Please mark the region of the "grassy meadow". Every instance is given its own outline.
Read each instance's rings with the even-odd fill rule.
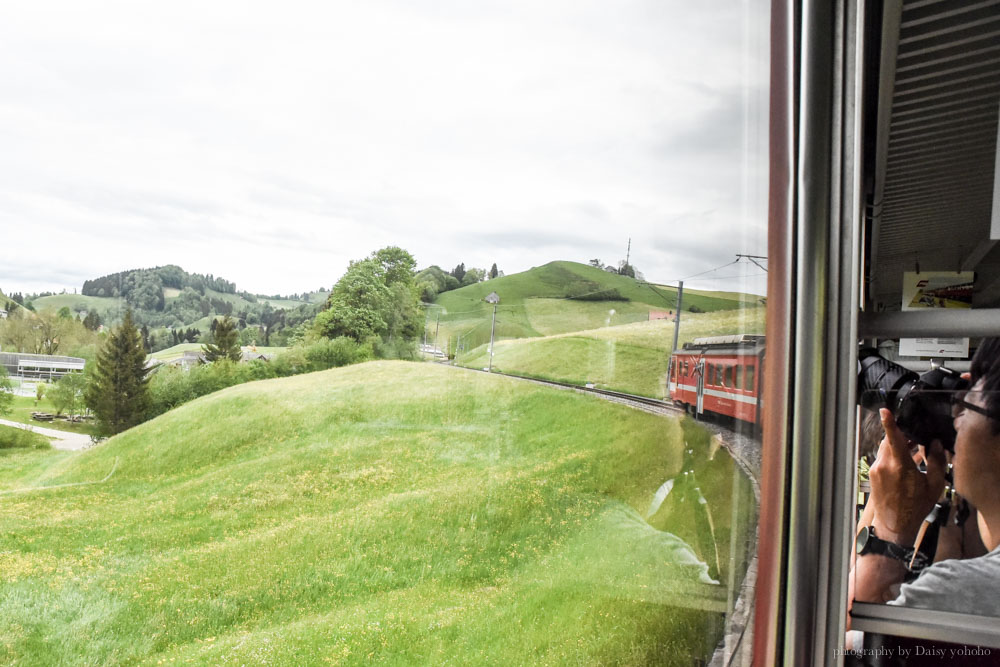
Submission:
[[[429,341],[437,331],[437,341],[440,347],[454,353],[460,342],[463,351],[470,351],[489,340],[493,307],[483,300],[490,292],[496,292],[501,299],[497,309],[496,334],[499,339],[529,338],[566,333],[606,326],[610,317],[612,325],[648,321],[650,311],[667,311],[676,308],[676,288],[664,286],[652,286],[587,265],[571,262],[557,261],[516,274],[442,293],[427,310],[427,328]],[[685,290],[684,308],[694,306],[705,312],[739,309],[757,301],[758,297],[742,294]],[[613,290],[626,300],[602,301],[585,300],[587,296]]]
[[[47,449],[51,447],[49,439],[37,433],[32,432],[19,428],[0,424],[0,450],[5,449]]]
[[[716,548],[727,555],[731,537],[741,544],[753,529],[754,509],[749,483],[698,427],[571,392],[431,364],[375,362],[323,372],[241,385],[196,400],[82,453],[0,450],[0,663],[23,664],[441,664],[686,664],[709,657],[720,638],[725,588],[709,582],[692,510],[675,494],[656,504],[657,490],[685,471],[696,473],[715,524]],[[746,565],[724,557],[719,581]]]
[[[537,338],[499,340],[495,345],[493,367],[496,371],[579,384],[592,383],[596,386],[658,398],[665,398],[665,379],[673,342],[675,322],[664,320],[645,321],[615,325],[619,313],[610,314],[605,304],[589,304],[602,305],[608,326]],[[683,312],[678,339],[679,345],[699,337],[740,333],[764,333],[765,308],[747,308],[696,314]],[[480,345],[475,350],[456,356],[456,364],[472,368],[482,368],[488,365],[488,345]]]
[[[70,422],[58,419],[48,422],[35,421],[31,417],[32,412],[46,412],[55,414],[57,410],[55,406],[47,396],[40,401],[33,397],[27,397],[14,395],[11,410],[1,418],[8,420],[56,430],[91,435],[94,431],[92,423],[84,422]]]

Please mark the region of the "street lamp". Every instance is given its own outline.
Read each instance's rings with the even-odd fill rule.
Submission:
[[[494,351],[495,322],[496,318],[497,304],[499,303],[500,299],[496,292],[492,292],[484,299],[489,303],[493,304],[493,312],[491,330],[491,337],[489,349],[489,359],[488,372],[492,372],[492,364]]]

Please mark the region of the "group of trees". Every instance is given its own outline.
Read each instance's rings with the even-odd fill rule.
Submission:
[[[0,346],[4,351],[40,354],[69,354],[73,356],[92,356],[97,344],[97,334],[85,326],[81,320],[75,319],[68,313],[40,312],[36,313],[20,308],[14,311],[9,311],[6,319],[0,320]]]
[[[237,289],[234,283],[212,275],[192,274],[175,265],[170,265],[149,269],[136,269],[114,273],[84,282],[82,292],[86,296],[111,297],[121,297],[131,306],[136,309],[153,310],[162,310],[164,306],[163,288],[167,287],[182,290],[188,287],[203,296],[207,289],[222,293],[235,294]]]
[[[414,279],[417,286],[418,294],[424,302],[431,302],[438,294],[499,277],[504,273],[498,270],[496,263],[492,264],[490,270],[474,268],[466,268],[465,263],[460,263],[451,272],[446,272],[437,265],[433,265],[417,273]]]
[[[639,280],[643,280],[644,276],[636,267],[625,260],[620,260],[616,265],[604,264],[599,258],[589,260],[588,264],[592,266],[608,272],[626,276]]]
[[[373,253],[365,259],[350,262],[348,269],[335,285],[322,310],[315,318],[314,329],[321,336],[332,339],[343,336],[359,342],[377,339],[387,344],[404,345],[415,340],[422,328],[423,320],[414,279],[415,261],[411,254],[399,247],[386,247]]]

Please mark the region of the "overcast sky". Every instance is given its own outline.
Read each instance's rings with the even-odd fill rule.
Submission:
[[[766,2],[753,1],[590,0],[367,0],[363,2],[135,2],[7,2],[0,23],[0,288],[6,293],[79,288],[85,279],[125,269],[169,264],[226,278],[250,292],[287,294],[331,286],[352,260],[386,245],[402,245],[420,265],[498,267],[509,274],[554,260],[622,260],[631,236],[633,262],[651,281],[681,279],[734,260],[735,253],[765,254],[766,172]],[[764,290],[760,269],[745,263],[685,281],[695,288]],[[746,284],[728,277],[754,275]]]

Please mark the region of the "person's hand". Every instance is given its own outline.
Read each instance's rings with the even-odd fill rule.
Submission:
[[[927,472],[922,474],[911,456],[910,443],[897,425],[890,410],[882,408],[879,413],[886,436],[881,443],[876,461],[870,468],[871,500],[874,505],[874,519],[872,523],[878,537],[885,540],[908,546],[912,544],[923,520],[933,507],[944,489],[946,477],[946,461],[943,447],[936,441],[923,450]]]

